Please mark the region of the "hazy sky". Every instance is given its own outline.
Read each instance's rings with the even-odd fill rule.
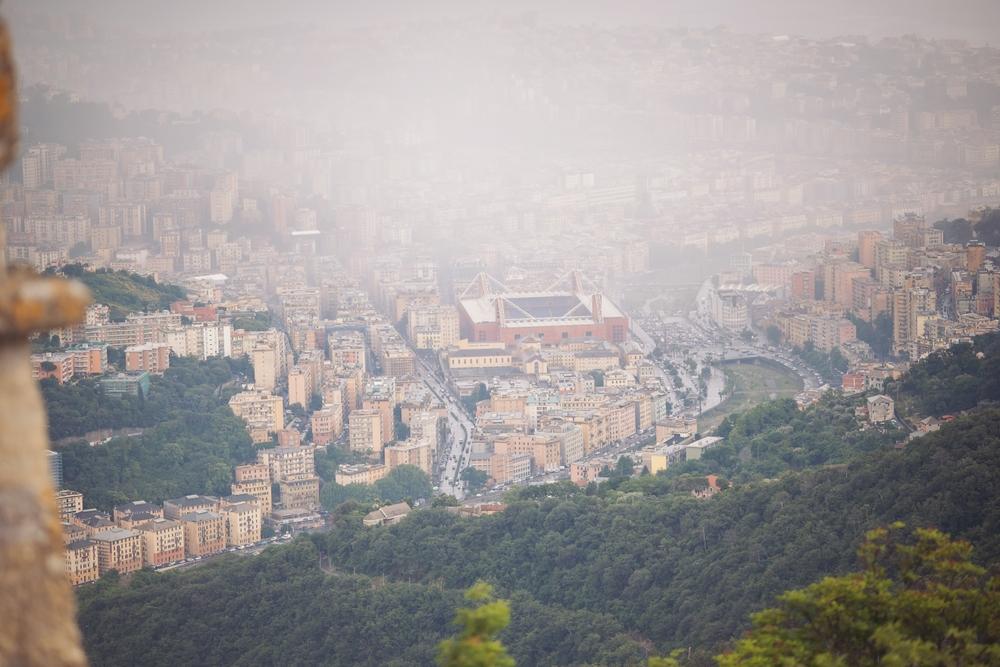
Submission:
[[[565,0],[374,0],[370,2],[329,0],[99,0],[7,0],[4,9],[16,22],[26,8],[58,8],[77,13],[85,12],[100,21],[117,23],[154,33],[164,29],[210,29],[254,26],[284,22],[326,22],[340,24],[398,19],[433,18],[477,14],[536,13],[540,18],[559,22],[648,23],[702,27],[723,24],[738,31],[789,32],[823,37],[841,34],[865,34],[878,36],[914,33],[935,37],[958,37],[981,43],[996,43],[1000,16],[1000,0]]]

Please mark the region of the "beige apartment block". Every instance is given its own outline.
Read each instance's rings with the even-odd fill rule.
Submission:
[[[165,500],[163,504],[163,517],[178,520],[185,514],[197,512],[215,511],[218,507],[218,499],[214,497],[192,494],[178,498]]]
[[[351,451],[377,455],[381,453],[383,440],[382,431],[382,413],[377,410],[366,410],[362,409],[351,412],[349,418],[349,441]]]
[[[342,486],[354,484],[367,485],[371,485],[388,475],[389,469],[386,465],[380,464],[355,464],[353,465],[343,464],[339,466],[335,476],[335,482]]]
[[[241,502],[233,504],[226,504],[222,511],[226,521],[226,543],[231,546],[245,546],[261,541],[262,519],[260,508],[256,503]],[[317,485],[317,499],[318,497],[318,483]]]
[[[258,450],[258,464],[268,466],[271,481],[275,482],[283,480],[304,478],[315,476],[315,448],[311,446],[281,446]]]
[[[143,543],[143,560],[145,565],[155,567],[161,566],[173,562],[183,560],[185,556],[184,528],[181,522],[170,519],[158,518],[136,526],[136,530],[142,535]]]
[[[56,492],[56,502],[60,517],[62,521],[69,521],[73,515],[83,510],[83,496],[80,492],[64,489],[62,489]]]
[[[236,482],[231,485],[231,491],[233,495],[251,495],[257,498],[258,508],[262,516],[266,516],[272,510],[272,489],[269,466],[265,464],[250,464],[236,467],[235,472]]]
[[[214,511],[199,511],[186,514],[181,517],[184,528],[184,539],[186,552],[189,557],[198,557],[215,554],[224,551],[226,545],[227,531],[226,520],[222,515]]]
[[[294,479],[283,480],[279,482],[280,501],[282,509],[316,509],[320,506],[319,499],[319,478],[314,476]]]
[[[146,371],[152,374],[162,374],[170,367],[170,346],[165,343],[147,343],[140,345],[130,346],[125,349],[126,371]]]
[[[385,455],[385,465],[390,470],[400,465],[410,465],[418,467],[428,475],[432,474],[434,451],[429,441],[421,439],[416,441],[411,439],[395,445],[387,446],[384,451]]]
[[[97,546],[99,568],[102,575],[108,571],[115,570],[121,574],[125,574],[139,570],[143,567],[142,540],[140,533],[134,530],[113,527],[95,534],[90,538]]]
[[[271,394],[265,391],[246,391],[234,395],[229,402],[229,406],[235,415],[244,420],[254,442],[266,442],[271,433],[276,433],[284,428],[284,405],[282,397]]]
[[[66,545],[65,552],[65,567],[72,585],[76,586],[95,581],[99,578],[100,573],[98,552],[96,543],[87,539],[73,541]]]
[[[339,437],[343,429],[343,415],[341,407],[338,405],[335,407],[324,407],[323,409],[315,411],[311,416],[311,425],[313,437],[313,442],[317,445],[323,445],[328,444],[338,437]]]

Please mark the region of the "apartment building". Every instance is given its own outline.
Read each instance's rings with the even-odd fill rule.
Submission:
[[[510,352],[504,349],[457,349],[447,351],[448,370],[497,368],[512,366],[512,356]]]
[[[69,521],[77,513],[83,511],[83,496],[80,492],[65,489],[61,489],[56,492],[56,502],[61,521]]]
[[[141,535],[137,531],[114,526],[92,534],[90,539],[96,544],[98,556],[99,570],[102,575],[108,571],[115,570],[120,574],[125,574],[139,570],[143,567],[143,548]]]
[[[313,442],[317,445],[324,445],[328,444],[340,436],[343,429],[343,413],[339,406],[337,408],[329,407],[325,407],[314,412],[310,417],[310,421],[313,437]]]
[[[428,475],[432,474],[434,451],[429,441],[410,439],[397,444],[385,447],[384,451],[386,467],[390,470],[400,465],[410,465],[418,467]]]
[[[156,567],[185,559],[185,534],[183,524],[179,521],[162,518],[156,518],[149,521],[135,525],[134,530],[138,531],[142,537],[143,547],[143,561],[146,566]]]
[[[359,409],[351,412],[349,416],[349,425],[348,429],[350,449],[352,451],[377,455],[381,453],[385,441],[382,434],[382,415],[379,410]]]
[[[227,525],[224,516],[215,511],[202,510],[190,512],[181,516],[180,520],[184,527],[184,539],[185,547],[188,557],[197,557],[215,554],[225,550],[227,535]]]
[[[263,521],[260,507],[257,502],[224,502],[222,506],[222,513],[225,518],[226,526],[226,543],[231,546],[244,546],[253,544],[260,541]],[[318,484],[317,486],[317,500],[318,498]]]
[[[162,506],[156,505],[142,500],[118,505],[114,507],[112,517],[115,523],[122,527],[129,528],[134,528],[137,524],[144,523],[159,518],[163,518],[164,514]]]
[[[257,463],[268,466],[271,482],[315,477],[315,448],[310,446],[280,446],[259,450],[257,456]]]
[[[383,464],[343,464],[339,466],[335,475],[335,482],[342,486],[353,484],[370,485],[383,478],[388,474],[389,468]]]
[[[199,322],[188,325],[170,327],[163,330],[161,338],[175,355],[180,356],[194,357],[202,360],[214,357],[233,357],[233,334],[231,325],[226,322]]]
[[[309,477],[300,477],[292,479],[285,479],[278,482],[281,509],[304,509],[313,510],[319,508],[319,478],[315,476]]]
[[[70,520],[72,524],[81,528],[85,531],[88,537],[92,537],[96,533],[109,529],[115,526],[108,514],[95,509],[86,509],[73,515]]]
[[[251,495],[257,498],[259,509],[263,517],[272,510],[272,487],[270,475],[270,466],[266,464],[248,464],[235,467],[235,481],[231,486],[232,495]]]
[[[267,441],[272,433],[276,433],[284,428],[284,404],[282,398],[261,390],[252,390],[236,394],[229,400],[229,406],[235,415],[245,421],[252,440],[258,443]]]
[[[75,376],[101,375],[108,370],[108,344],[90,343],[85,342],[73,345],[66,350],[73,358]]]
[[[532,456],[527,454],[512,454],[495,452],[487,453],[473,453],[470,458],[469,466],[486,473],[496,484],[516,483],[527,479],[531,476],[532,468]]]
[[[72,585],[76,586],[95,581],[100,577],[100,569],[98,549],[97,543],[89,539],[73,540],[66,545],[64,555],[66,571]]]
[[[557,471],[562,463],[562,442],[558,437],[523,434],[504,434],[496,438],[493,443],[494,452],[511,456],[526,455],[531,457],[533,468],[538,471],[545,472]]]
[[[180,521],[184,514],[199,512],[215,511],[218,507],[218,499],[210,496],[206,496],[191,494],[189,495],[164,501],[163,506],[163,517]]]
[[[48,352],[31,355],[31,365],[33,379],[40,380],[51,378],[55,379],[58,384],[65,384],[71,380],[75,372],[75,364],[73,355],[68,352]]]
[[[165,343],[147,343],[140,345],[130,346],[125,349],[126,371],[145,371],[157,375],[161,375],[169,368],[171,347]]]

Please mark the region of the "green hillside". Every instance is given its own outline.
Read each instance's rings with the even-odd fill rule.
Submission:
[[[727,440],[716,457],[654,477],[621,478],[582,489],[569,484],[524,488],[513,494],[506,512],[470,520],[441,510],[419,510],[397,526],[365,530],[359,520],[366,507],[349,503],[337,510],[332,532],[300,538],[286,550],[247,560],[232,560],[187,573],[139,576],[134,584],[104,583],[81,592],[81,621],[93,663],[110,665],[184,663],[199,637],[226,637],[227,652],[206,654],[200,664],[276,664],[289,650],[290,662],[334,664],[431,664],[434,644],[450,630],[442,609],[476,580],[486,580],[513,603],[512,623],[502,638],[520,664],[641,664],[644,652],[661,654],[675,647],[692,648],[694,656],[712,656],[748,629],[750,614],[773,604],[782,592],[857,569],[857,549],[867,530],[901,520],[913,527],[933,527],[973,543],[980,563],[1000,564],[1000,409],[990,406],[992,385],[957,397],[951,385],[992,372],[998,337],[989,337],[921,362],[899,393],[912,410],[934,396],[949,395],[951,411],[977,409],[900,448],[898,431],[859,430],[851,405],[861,399],[833,396],[804,413],[779,400],[726,420]],[[345,612],[354,599],[340,599],[350,585],[357,591],[357,610],[373,605],[370,589],[392,601],[391,609],[406,619],[380,624],[361,611]],[[709,500],[695,499],[690,492],[708,468],[724,472],[739,483]],[[147,636],[153,622],[159,631],[154,646],[134,638]],[[288,625],[297,619],[312,629],[289,635]],[[259,607],[279,623],[263,623]],[[335,641],[328,636],[331,626],[342,629]],[[357,643],[368,652],[359,658]]]
[[[70,265],[62,268],[62,274],[81,280],[90,290],[95,302],[110,306],[110,318],[116,321],[123,320],[129,312],[155,311],[168,308],[172,302],[186,298],[186,292],[180,287],[164,283],[158,283],[152,278],[125,271],[111,271],[103,270],[93,271],[85,270],[81,265]]]

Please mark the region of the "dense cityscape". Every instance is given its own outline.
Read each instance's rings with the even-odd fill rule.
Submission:
[[[279,567],[352,586],[438,586],[453,591],[485,580],[513,599],[516,636],[502,635],[520,664],[651,664],[680,647],[688,664],[776,664],[738,661],[750,617],[788,588],[851,571],[864,531],[904,521],[972,540],[986,568],[997,562],[996,436],[1000,329],[1000,49],[956,39],[848,36],[815,38],[772,32],[552,22],[534,15],[374,23],[361,29],[290,23],[213,32],[163,28],[158,38],[41,6],[14,8],[22,134],[20,152],[0,181],[5,262],[87,285],[93,299],[81,322],[32,336],[30,363],[48,412],[48,462],[63,533],[66,570],[80,597],[85,646],[96,664],[427,664],[447,626],[404,627],[421,641],[319,656],[307,638],[233,655],[146,654],[109,634],[114,604],[158,587],[217,586],[249,568]],[[977,425],[990,435],[962,461],[980,507],[946,511],[956,487],[924,480],[928,501],[853,501],[833,475],[869,475],[851,488],[870,496],[874,485],[921,484],[916,470],[872,473],[931,447],[965,447]],[[837,527],[801,527],[799,561],[744,525],[743,508],[772,531],[783,506],[813,502],[796,485],[824,484]],[[751,590],[722,575],[712,549],[740,549],[729,561],[765,584]],[[998,659],[995,620],[968,665]],[[615,560],[596,560],[608,542],[656,545]],[[527,631],[535,617],[574,648],[547,643]],[[732,607],[710,622],[713,603],[692,600],[733,595]],[[545,526],[537,541],[498,542]],[[698,580],[699,591],[654,589]],[[577,624],[602,627],[587,644]],[[731,588],[709,589],[712,572]]]

